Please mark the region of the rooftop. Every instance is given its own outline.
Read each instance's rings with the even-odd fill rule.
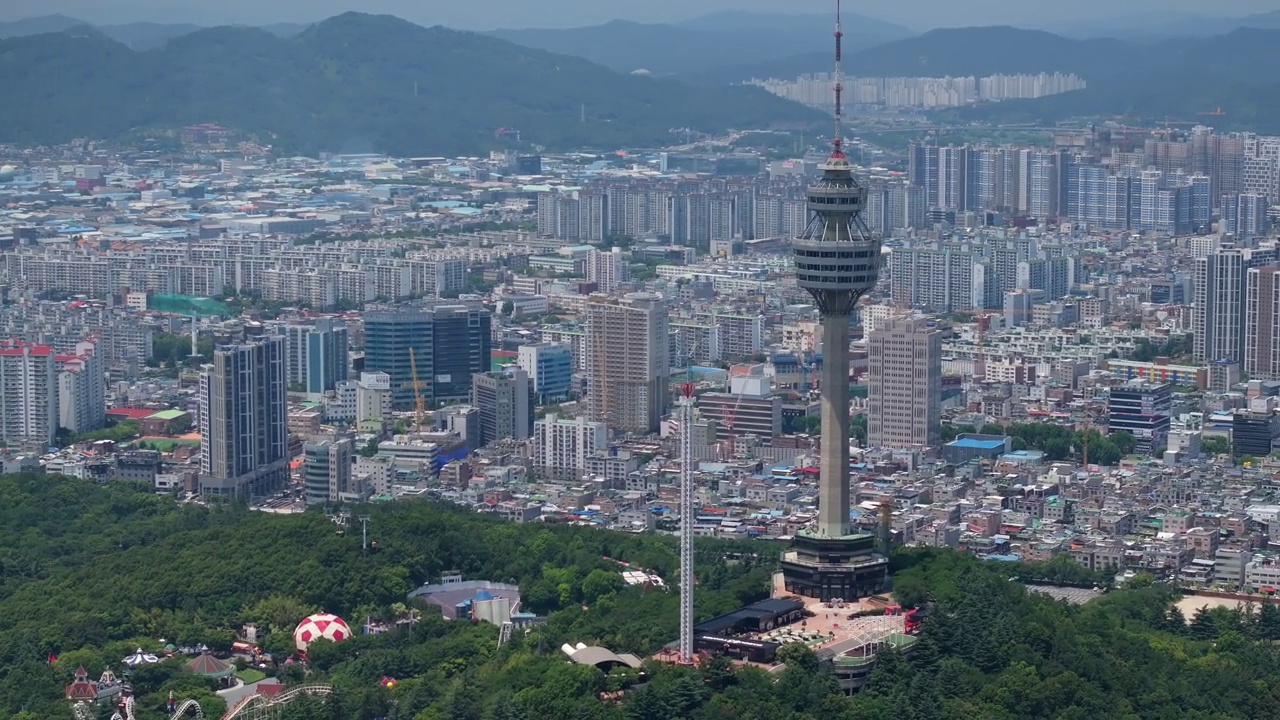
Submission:
[[[980,440],[969,438],[954,440],[948,446],[960,448],[989,450],[1002,449],[1006,443],[1002,440]]]

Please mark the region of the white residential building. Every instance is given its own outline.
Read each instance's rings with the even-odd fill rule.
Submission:
[[[534,465],[548,477],[556,479],[576,479],[584,472],[588,457],[607,446],[608,432],[604,423],[592,422],[581,416],[573,419],[563,419],[552,413],[534,423]]]
[[[587,280],[596,283],[599,292],[608,293],[615,293],[621,285],[629,280],[629,268],[620,248],[615,247],[610,251],[592,250],[587,256],[586,270]]]
[[[105,395],[104,364],[101,356],[97,351],[96,342],[88,340],[77,344],[72,354],[55,357],[60,366],[58,381],[59,425],[72,433],[81,433],[101,429],[105,424]]]
[[[0,441],[10,446],[27,445],[43,449],[52,443],[57,430],[59,417],[58,386],[54,351],[53,347],[38,345],[21,345],[0,348]]]

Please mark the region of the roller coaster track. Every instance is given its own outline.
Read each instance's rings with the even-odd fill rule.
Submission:
[[[230,708],[226,714],[222,716],[222,720],[257,720],[268,716],[271,711],[289,703],[296,699],[305,695],[324,697],[331,695],[333,691],[332,686],[325,684],[304,684],[289,689],[273,697],[257,694],[247,696]]]
[[[188,710],[194,710],[193,717],[200,718],[204,717],[203,711],[199,704],[194,700],[188,699],[177,706],[175,712],[171,715],[170,720],[179,720],[185,716]]]

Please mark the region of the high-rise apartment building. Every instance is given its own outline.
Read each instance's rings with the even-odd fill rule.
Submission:
[[[59,426],[73,433],[85,433],[102,428],[105,424],[105,370],[103,361],[95,340],[87,340],[78,344],[70,354],[56,356],[60,368],[58,378]]]
[[[589,242],[602,242],[612,234],[610,226],[610,197],[604,189],[543,192],[538,195],[536,216],[539,235]]]
[[[872,447],[903,449],[922,449],[941,445],[941,384],[942,332],[920,317],[895,317],[868,335],[869,398],[868,421],[868,444]]]
[[[1249,239],[1266,235],[1270,231],[1269,200],[1265,195],[1246,193],[1230,195],[1224,195],[1221,200],[1222,218],[1222,232],[1244,239]]]
[[[1244,331],[1244,346],[1243,369],[1251,379],[1274,381],[1280,380],[1280,266],[1271,266],[1248,269],[1246,277]]]
[[[1195,260],[1193,323],[1193,358],[1200,363],[1221,360],[1243,362],[1246,309],[1246,295],[1245,288],[1248,269],[1276,264],[1278,252],[1274,249],[1221,248]]]
[[[528,374],[522,369],[517,367],[472,375],[471,405],[477,409],[479,414],[479,442],[475,445],[482,446],[505,439],[523,440],[531,436],[533,421],[533,392]]]
[[[321,319],[310,325],[289,325],[284,328],[288,361],[288,384],[307,393],[318,394],[333,390],[338,382],[348,379],[348,330],[341,320]]]
[[[396,407],[412,407],[415,401],[413,367],[415,363],[424,401],[433,405],[469,399],[472,374],[489,370],[491,342],[491,317],[489,311],[478,304],[439,304],[415,310],[366,312],[364,317],[365,339],[365,366],[368,371],[389,374],[393,402]]]
[[[359,495],[353,484],[354,449],[352,440],[329,437],[315,437],[303,444],[304,460],[303,474],[306,500],[308,504],[319,504],[327,502],[338,502],[352,495]]]
[[[977,309],[1002,307],[1003,298],[1001,284],[990,261],[977,253],[957,248],[896,248],[889,256],[891,292],[894,303],[936,312],[955,312]]]
[[[1135,452],[1150,456],[1162,454],[1167,445],[1171,413],[1171,385],[1139,380],[1132,380],[1122,386],[1110,388],[1108,400],[1108,432],[1128,432],[1136,438]]]
[[[561,418],[552,412],[534,423],[534,466],[551,479],[573,480],[579,478],[586,466],[587,458],[608,446],[608,429],[604,423],[588,421],[583,415],[573,419]]]
[[[414,294],[430,298],[442,298],[455,296],[466,288],[467,278],[467,262],[462,259],[444,259],[419,258],[411,256],[406,261],[410,271],[410,290]]]
[[[763,351],[764,317],[758,314],[732,312],[717,309],[699,315],[700,320],[716,329],[718,355],[713,359],[734,362],[746,362]]]
[[[620,247],[616,247],[609,251],[592,250],[587,254],[586,269],[586,277],[589,282],[595,282],[599,292],[612,294],[618,290],[621,285],[629,280],[629,267]]]
[[[528,374],[539,403],[543,404],[566,398],[570,393],[574,368],[573,350],[569,344],[546,343],[519,346],[517,364]]]
[[[583,309],[587,327],[586,344],[588,388],[591,419],[605,423],[611,428],[640,433],[656,432],[668,406],[669,392],[669,323],[667,306],[660,296],[649,293],[632,293],[620,299],[592,296]]]
[[[251,329],[241,338],[216,346],[212,362],[201,375],[199,392],[201,440],[200,494],[247,498],[271,494],[283,487],[288,478],[286,379],[285,343],[283,338],[261,335],[261,327]]]
[[[59,421],[58,381],[54,350],[51,346],[22,344],[0,347],[0,441],[9,446],[23,446],[44,450],[54,441]]]

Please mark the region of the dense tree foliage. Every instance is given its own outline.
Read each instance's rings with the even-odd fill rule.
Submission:
[[[1203,608],[1187,623],[1173,606],[1174,591],[1146,580],[1079,607],[1028,592],[1009,577],[1081,584],[1096,578],[1064,559],[1033,567],[987,562],[953,551],[903,550],[893,557],[897,599],[931,609],[920,638],[908,654],[882,653],[864,692],[850,699],[839,692],[836,680],[811,652],[796,645],[783,648],[784,671],[773,673],[714,659],[695,669],[648,663],[643,670],[602,671],[565,662],[557,647],[580,641],[648,655],[675,637],[675,594],[623,585],[609,556],[672,575],[675,561],[669,539],[538,524],[506,524],[456,508],[422,501],[368,509],[381,550],[369,554],[321,514],[273,516],[236,507],[179,505],[130,485],[101,487],[56,476],[0,476],[0,609],[7,622],[0,640],[0,718],[63,717],[68,712],[60,691],[78,664],[97,672],[139,646],[155,649],[159,639],[225,647],[238,624],[251,621],[267,632],[267,650],[287,653],[290,629],[302,616],[323,608],[351,619],[404,617],[408,589],[447,570],[521,584],[527,606],[549,617],[499,648],[495,626],[445,620],[426,609],[411,627],[310,647],[308,666],[280,668],[281,679],[330,681],[338,690],[328,701],[298,701],[283,717],[312,720],[541,720],[549,717],[588,720],[898,720],[1039,719],[1220,720],[1280,717],[1280,610],[1268,605],[1255,612]],[[762,597],[777,556],[774,544],[700,541],[698,614],[712,615]],[[198,698],[213,718],[223,710],[209,683],[182,673],[176,660],[135,671],[140,719],[160,719],[166,694]]]
[[[162,47],[137,53],[91,29],[0,40],[0,93],[9,101],[0,105],[0,124],[6,141],[44,143],[176,128],[192,123],[217,122],[253,134],[285,151],[385,152],[401,156],[474,154],[517,142],[496,131],[506,127],[518,131],[521,143],[564,149],[669,145],[673,129],[688,128],[705,132],[764,127],[774,122],[819,122],[822,114],[751,87],[696,88],[669,80],[613,72],[584,60],[514,45],[499,39],[437,27],[428,29],[392,17],[347,13],[313,25],[288,40],[248,26],[212,28],[177,37]],[[83,107],[111,107],[111,113],[84,113]]]
[[[980,432],[991,435],[1007,435],[1012,437],[1014,450],[1031,449],[1043,451],[1048,461],[1070,460],[1082,460],[1087,447],[1088,459],[1091,464],[1114,465],[1127,455],[1132,453],[1136,442],[1131,434],[1120,432],[1104,435],[1095,429],[1074,430],[1070,427],[1048,423],[1014,423],[1007,425],[987,424],[978,429],[970,425],[943,425],[942,436],[945,442],[949,442],[960,434]]]
[[[154,335],[152,353],[147,364],[154,367],[179,367],[187,363],[191,350],[190,335],[159,332]],[[197,350],[204,361],[211,361],[213,352],[213,340],[209,337],[197,339]]]
[[[1157,343],[1147,338],[1139,338],[1136,342],[1136,350],[1129,356],[1133,361],[1150,362],[1159,357],[1180,358],[1191,355],[1193,337],[1190,333],[1169,338],[1165,342]]]
[[[677,564],[670,538],[622,534],[544,524],[508,524],[452,506],[425,502],[368,508],[371,538],[379,541],[379,552],[362,554],[359,533],[343,534],[320,513],[278,517],[233,506],[181,506],[140,486],[99,486],[54,475],[0,476],[0,613],[7,621],[0,639],[0,719],[25,708],[42,710],[42,718],[66,713],[58,698],[79,663],[95,674],[140,646],[156,651],[160,637],[174,643],[229,647],[234,629],[249,621],[272,632],[267,649],[290,650],[289,631],[308,613],[323,609],[347,617],[354,627],[366,619],[392,618],[410,590],[453,569],[467,577],[520,584],[526,609],[550,615],[532,642],[552,651],[568,640],[601,643],[618,651],[652,653],[677,635],[674,593],[622,586],[614,557],[672,578]],[[698,594],[700,614],[722,613],[765,596],[777,549],[770,543],[733,544],[710,541],[702,544]],[[351,648],[386,648],[391,659],[406,655],[398,643],[410,643],[424,661],[391,660],[360,676],[362,690],[385,674],[408,679],[443,661],[464,667],[471,653],[496,647],[497,628],[431,621],[429,611],[410,639],[360,638]],[[178,687],[190,692],[193,678],[158,673],[135,681],[141,697]],[[327,649],[318,649],[316,666],[326,666]],[[329,649],[336,659],[346,652],[344,645]],[[727,553],[738,559],[731,566],[722,559]],[[60,656],[51,671],[46,658]],[[355,713],[342,718],[377,717]]]

